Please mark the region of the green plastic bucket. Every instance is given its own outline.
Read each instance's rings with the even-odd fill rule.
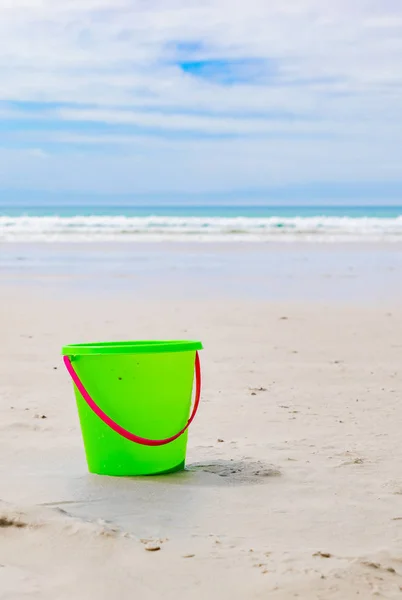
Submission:
[[[188,429],[197,411],[200,399],[201,377],[198,350],[202,349],[202,343],[195,341],[127,341],[70,345],[63,348],[64,362],[73,381],[89,472],[103,475],[126,476],[159,474],[183,470],[185,465]],[[194,372],[196,376],[196,386],[194,406],[190,417]]]

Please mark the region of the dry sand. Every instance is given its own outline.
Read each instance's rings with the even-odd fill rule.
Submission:
[[[187,598],[196,599],[303,599],[402,598],[402,408],[401,397],[402,309],[384,306],[275,305],[260,301],[154,302],[136,300],[128,292],[117,297],[75,292],[63,296],[10,286],[1,288],[0,405],[0,598],[54,600]],[[148,338],[201,338],[206,348],[202,355],[204,378],[202,407],[190,433],[187,472],[159,478],[129,479],[103,478],[87,474],[71,386],[59,355],[62,344],[84,340]]]

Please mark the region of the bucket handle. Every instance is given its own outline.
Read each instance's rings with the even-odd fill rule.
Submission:
[[[184,428],[174,435],[165,439],[155,440],[143,438],[132,433],[122,427],[107,415],[102,410],[95,402],[89,394],[75,370],[69,357],[64,355],[63,359],[66,367],[74,383],[87,404],[98,417],[109,427],[118,434],[130,441],[146,446],[156,447],[165,445],[174,441],[186,432],[196,415],[200,403],[201,387],[201,372],[200,361],[198,352],[196,352],[195,365],[196,388],[194,404],[192,412],[188,421]]]

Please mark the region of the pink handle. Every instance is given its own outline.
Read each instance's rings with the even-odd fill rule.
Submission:
[[[114,431],[128,440],[142,445],[155,447],[165,445],[174,441],[184,434],[191,424],[195,417],[200,403],[201,387],[201,372],[200,361],[198,352],[196,352],[195,366],[196,384],[195,400],[191,415],[185,427],[176,434],[168,438],[160,440],[153,440],[140,437],[128,431],[119,425],[107,415],[102,410],[94,401],[88,393],[73,367],[69,356],[64,356],[63,358],[65,365],[74,383],[88,405],[99,418]]]

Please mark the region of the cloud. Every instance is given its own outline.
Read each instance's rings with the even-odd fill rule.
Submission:
[[[29,186],[73,186],[96,190],[113,184],[107,177],[108,163],[122,191],[155,186],[155,169],[161,172],[158,184],[166,189],[230,189],[236,186],[270,185],[272,181],[322,181],[402,178],[402,162],[399,158],[402,139],[402,4],[396,0],[285,0],[276,3],[265,0],[3,0],[0,5],[0,140],[3,186],[19,186],[20,177],[15,169],[17,155]],[[41,153],[42,167],[38,168],[29,148]],[[116,154],[124,160],[117,164]]]

